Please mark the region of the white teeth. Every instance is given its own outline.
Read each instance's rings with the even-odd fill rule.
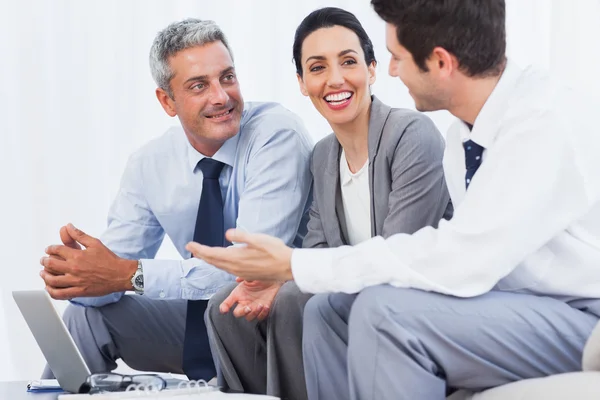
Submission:
[[[340,93],[332,94],[325,96],[325,100],[329,102],[340,102],[345,100],[351,97],[353,93],[349,92],[342,92]]]
[[[224,113],[218,115],[210,116],[208,117],[211,118],[218,118],[229,114],[230,112],[230,110],[229,110]]]

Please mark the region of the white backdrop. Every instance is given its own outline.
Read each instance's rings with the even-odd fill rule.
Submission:
[[[99,235],[104,228],[106,211],[117,189],[120,176],[128,155],[146,141],[161,134],[167,127],[178,122],[165,115],[154,96],[154,86],[148,69],[147,54],[155,33],[172,21],[192,16],[216,21],[230,38],[245,100],[276,100],[302,116],[315,140],[330,132],[327,124],[299,92],[291,58],[291,49],[295,27],[311,10],[328,5],[344,7],[358,16],[375,44],[379,77],[372,91],[390,105],[413,108],[413,103],[400,81],[387,76],[388,55],[385,49],[383,24],[371,9],[368,0],[325,1],[235,0],[228,2],[213,1],[87,0],[0,0],[0,361],[0,380],[29,379],[40,375],[43,358],[12,300],[11,291],[17,289],[43,288],[38,261],[47,245],[58,241],[58,226],[70,222],[94,235]],[[507,0],[508,55],[522,65],[533,64],[548,69],[562,81],[596,91],[600,90],[597,17],[600,13],[600,0]],[[430,115],[443,132],[451,121],[449,114],[441,112]],[[167,243],[161,250],[160,257],[177,257],[173,247]]]

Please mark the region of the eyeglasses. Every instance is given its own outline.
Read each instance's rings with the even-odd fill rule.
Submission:
[[[154,391],[160,391],[166,387],[166,381],[158,375],[154,374],[124,375],[116,373],[96,373],[88,376],[79,393],[96,393],[118,391],[126,391],[131,385],[138,386],[143,386],[145,390]]]

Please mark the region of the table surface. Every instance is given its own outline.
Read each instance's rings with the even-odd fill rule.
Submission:
[[[0,382],[0,400],[57,400],[60,392],[44,393],[36,392],[38,393],[27,392],[27,381],[17,381],[15,382]]]

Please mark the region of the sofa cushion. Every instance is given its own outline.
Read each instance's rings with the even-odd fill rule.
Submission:
[[[465,391],[460,391],[447,398],[451,400],[537,400],[541,399],[546,400],[596,400],[600,399],[600,372],[573,372],[548,377],[524,380],[508,384],[484,391],[480,393],[472,393]]]
[[[583,354],[582,365],[584,371],[600,371],[600,323],[598,323],[589,338],[584,349]]]

